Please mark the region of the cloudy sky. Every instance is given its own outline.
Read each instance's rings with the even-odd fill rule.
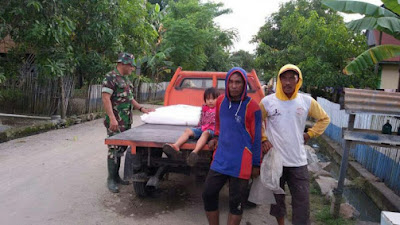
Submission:
[[[290,1],[288,0],[205,0],[203,1],[220,2],[224,3],[224,8],[230,8],[233,12],[227,15],[219,16],[221,17],[216,18],[215,22],[220,25],[222,29],[236,29],[239,33],[240,40],[237,42],[235,42],[233,51],[241,50],[245,50],[250,52],[254,52],[256,45],[248,43],[257,32],[262,25],[265,24],[265,19],[273,13],[278,11],[280,4]],[[379,0],[359,0],[361,1],[368,2],[376,5],[380,5],[383,3]],[[345,21],[351,20],[358,17],[355,15],[351,16],[345,16]]]

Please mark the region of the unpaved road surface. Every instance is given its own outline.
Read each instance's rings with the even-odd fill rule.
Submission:
[[[121,193],[113,194],[108,191],[105,184],[107,175],[106,162],[107,149],[104,143],[106,133],[101,119],[69,127],[19,139],[0,144],[0,225],[15,224],[21,225],[28,224],[78,224],[159,225],[187,225],[207,224],[201,198],[202,184],[196,183],[193,177],[182,175],[171,174],[168,180],[161,183],[159,193],[144,199],[138,198],[134,193],[132,185],[121,187]],[[247,225],[276,224],[275,219],[269,215],[269,207],[265,206],[245,210],[241,225]],[[225,186],[220,195],[221,224],[226,224],[228,205],[228,193]],[[134,119],[134,125],[140,125],[140,118],[135,114]]]

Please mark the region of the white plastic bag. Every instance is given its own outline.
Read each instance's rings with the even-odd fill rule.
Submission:
[[[279,152],[273,148],[271,148],[264,157],[261,165],[260,172],[261,181],[263,185],[269,189],[275,194],[285,194],[284,190],[280,187],[280,178],[282,175],[283,169],[282,158]]]
[[[261,183],[261,179],[259,175],[257,178],[253,179],[248,199],[248,201],[252,202],[258,205],[263,205],[276,204],[275,198],[272,191],[267,188]]]

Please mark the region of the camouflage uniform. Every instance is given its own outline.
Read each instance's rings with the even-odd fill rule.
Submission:
[[[108,136],[112,136],[118,133],[122,132],[131,128],[132,118],[132,113],[133,107],[132,103],[133,97],[133,86],[131,82],[127,76],[120,75],[117,69],[115,69],[108,73],[103,81],[103,85],[102,92],[105,92],[111,94],[111,101],[113,112],[118,122],[118,131],[114,132],[109,129],[110,123],[110,119],[107,114],[104,121],[105,128],[106,126]],[[118,155],[122,155],[126,149],[126,146],[117,147],[119,146],[109,145],[108,158],[114,158],[115,154]]]
[[[127,130],[131,128],[133,104],[132,105],[133,95],[133,86],[128,77],[120,74],[116,67],[114,70],[106,74],[102,84],[102,93],[107,93],[111,95],[110,100],[113,113],[118,123],[118,131],[116,132],[110,130],[110,119],[107,114],[104,121],[105,128],[106,127],[108,136],[112,136],[116,134]],[[126,146],[122,146],[108,145],[108,151],[107,162],[108,172],[107,185],[109,190],[114,193],[120,192],[116,184],[128,185],[129,182],[122,180],[119,175],[120,162],[123,155],[127,148]],[[128,53],[122,53],[118,55],[118,62],[125,64],[130,64],[131,66],[135,66],[133,55]]]

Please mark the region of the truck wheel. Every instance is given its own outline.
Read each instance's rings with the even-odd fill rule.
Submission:
[[[136,181],[136,183],[134,180],[133,185],[133,187],[135,192],[137,196],[142,197],[146,197],[147,195],[146,186],[146,182],[140,182]]]

